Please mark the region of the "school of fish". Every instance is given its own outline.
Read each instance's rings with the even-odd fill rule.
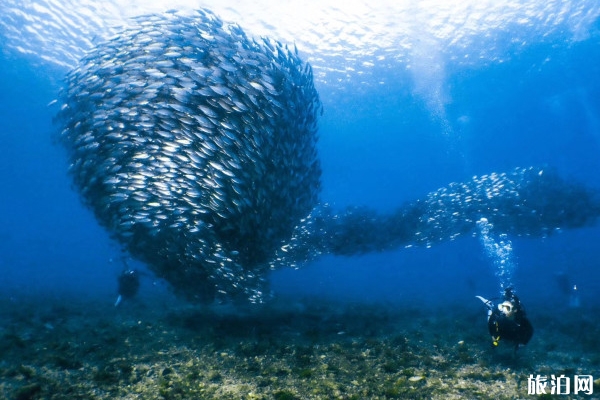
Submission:
[[[563,229],[584,227],[594,224],[600,215],[600,195],[598,191],[574,181],[565,180],[553,168],[519,167],[511,171],[475,176],[464,182],[454,182],[427,194],[424,198],[401,205],[395,212],[385,214],[363,207],[350,207],[343,211],[335,210],[325,204],[320,204],[299,224],[289,245],[278,251],[275,264],[298,266],[323,254],[333,254],[349,256],[393,249],[401,247],[421,246],[430,247],[438,243],[469,235],[479,235],[478,221],[485,218],[496,234],[542,237],[548,236]]]
[[[476,221],[486,217],[501,233],[545,235],[558,228],[590,224],[600,213],[596,196],[587,189],[560,179],[555,173],[537,168],[519,168],[511,172],[479,176],[465,183],[454,183],[429,194],[425,199],[403,205],[394,213],[384,216],[365,208],[352,208],[338,213],[319,201],[321,167],[317,153],[317,121],[323,109],[313,82],[311,66],[301,61],[296,50],[269,39],[252,40],[238,25],[225,23],[209,11],[201,10],[190,16],[174,12],[138,17],[133,25],[92,49],[66,77],[66,83],[59,100],[59,141],[66,147],[74,184],[99,221],[133,256],[143,261],[158,276],[168,281],[177,293],[192,301],[239,300],[261,303],[268,295],[267,272],[282,265],[294,266],[325,253],[350,255],[412,245],[428,245],[476,231]]]
[[[172,13],[139,17],[136,25],[95,47],[67,77],[59,117],[63,127],[59,138],[67,148],[71,164],[70,170],[76,186],[101,223],[136,257],[148,263],[152,269],[190,299],[204,300],[220,296],[260,301],[265,272],[271,256],[291,234],[298,220],[308,214],[317,202],[321,170],[316,150],[318,115],[322,109],[309,65],[302,62],[295,51],[269,39],[255,40],[248,38],[239,26],[225,23],[208,11],[200,10],[194,15],[183,16]]]

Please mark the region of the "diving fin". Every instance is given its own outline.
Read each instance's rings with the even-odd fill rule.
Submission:
[[[488,308],[488,309],[492,310],[493,308],[493,303],[491,301],[484,298],[480,296],[474,296],[477,298],[481,300]]]

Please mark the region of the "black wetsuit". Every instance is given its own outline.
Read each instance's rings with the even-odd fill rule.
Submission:
[[[533,327],[526,316],[525,311],[518,298],[510,289],[507,289],[505,296],[505,301],[510,301],[514,308],[514,314],[509,317],[504,314],[496,307],[492,308],[491,314],[488,320],[488,328],[493,340],[494,346],[497,346],[500,340],[505,340],[514,342],[516,347],[527,344],[533,335]]]
[[[139,273],[135,270],[130,269],[122,272],[118,279],[118,294],[126,299],[133,298],[137,293],[140,285],[139,278]]]

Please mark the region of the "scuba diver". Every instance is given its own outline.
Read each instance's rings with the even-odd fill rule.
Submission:
[[[140,283],[140,273],[135,269],[125,268],[118,278],[118,297],[115,303],[115,307],[121,303],[123,299],[130,299],[134,297],[137,293],[139,289]]]
[[[492,337],[492,343],[493,347],[497,347],[502,339],[515,343],[515,351],[522,345],[527,344],[533,335],[533,328],[526,316],[525,311],[519,299],[514,293],[512,288],[506,288],[504,295],[504,301],[496,306],[490,301],[480,296],[476,296],[488,307],[488,328],[489,332]]]

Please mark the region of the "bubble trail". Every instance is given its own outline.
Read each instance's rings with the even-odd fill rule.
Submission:
[[[486,218],[482,218],[477,221],[477,226],[479,230],[479,237],[487,255],[492,261],[495,268],[495,275],[499,278],[500,288],[500,293],[503,294],[507,288],[513,287],[513,277],[516,266],[513,260],[513,250],[512,243],[506,234],[500,234],[496,237],[492,232],[493,226]]]

